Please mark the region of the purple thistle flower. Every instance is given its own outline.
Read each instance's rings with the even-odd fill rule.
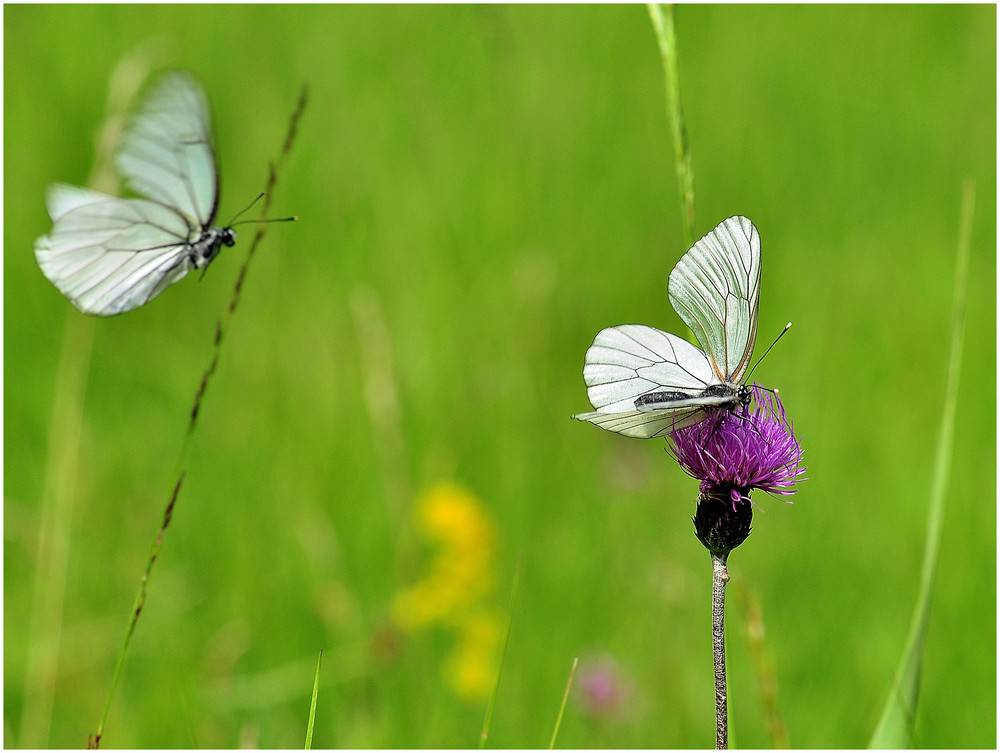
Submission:
[[[717,417],[671,433],[669,450],[688,474],[700,480],[699,508],[694,520],[698,536],[709,549],[725,555],[749,536],[751,518],[750,493],[755,488],[777,495],[788,496],[795,493],[795,483],[804,480],[803,452],[777,395],[754,384],[751,391],[754,409],[745,413],[723,412]]]
[[[788,496],[796,491],[794,485],[803,479],[806,468],[801,465],[803,453],[779,397],[755,384],[752,388],[752,400],[756,407],[745,415],[724,411],[720,416],[680,430],[670,435],[672,453],[687,473],[701,480],[700,489],[703,494],[713,493],[717,496],[721,487],[728,492],[733,505],[749,499],[750,490],[760,489],[773,494]]]

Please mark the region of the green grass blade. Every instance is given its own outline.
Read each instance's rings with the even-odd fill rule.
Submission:
[[[493,685],[488,702],[482,730],[480,735],[479,748],[484,749],[485,747],[499,686],[503,663],[508,645],[521,568],[522,555],[518,558],[518,563],[515,571],[501,651],[499,656]]]
[[[964,336],[966,294],[975,188],[974,180],[968,178],[963,191],[952,321],[950,351],[943,412],[936,449],[920,589],[905,648],[890,693],[878,724],[869,743],[869,748],[902,748],[911,745],[918,699],[924,636],[929,615],[940,546],[944,512],[954,441],[954,423]]]
[[[694,183],[690,149],[680,96],[677,46],[674,23],[674,5],[649,4],[648,8],[659,46],[665,76],[667,108],[673,139],[674,153],[679,185],[684,237],[687,248],[693,244],[694,212]]]
[[[566,686],[555,725],[548,748],[553,749],[556,741],[563,717],[565,709],[578,663],[578,657],[574,659]]]
[[[315,673],[313,690],[312,693],[305,745],[306,750],[311,749],[315,718],[321,668],[323,655],[323,651],[320,650]]]

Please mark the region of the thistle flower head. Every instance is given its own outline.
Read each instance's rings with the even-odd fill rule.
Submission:
[[[752,512],[749,494],[754,489],[760,489],[775,495],[789,496],[795,492],[795,484],[805,479],[805,467],[801,465],[803,452],[777,395],[755,384],[751,391],[754,408],[744,413],[724,412],[716,417],[677,431],[670,435],[670,451],[687,473],[700,480],[700,498],[694,520],[696,535],[711,552],[724,558],[749,535]]]
[[[775,495],[789,496],[795,492],[795,484],[803,479],[806,468],[801,465],[803,452],[782,404],[776,394],[754,384],[751,391],[754,408],[746,413],[725,412],[716,417],[670,434],[670,450],[685,471],[701,481],[700,490],[703,496],[719,497],[727,493],[735,511],[737,503],[748,500],[750,491],[757,488]]]

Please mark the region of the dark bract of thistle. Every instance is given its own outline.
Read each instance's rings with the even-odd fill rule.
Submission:
[[[753,409],[747,412],[723,412],[717,417],[677,431],[670,435],[670,451],[687,473],[701,481],[701,495],[716,498],[727,494],[734,507],[742,501],[749,501],[749,493],[754,489],[785,496],[794,494],[796,482],[804,480],[803,452],[779,397],[755,384],[752,389]]]
[[[703,493],[699,498],[695,515],[692,520],[694,524],[696,536],[712,554],[725,559],[731,551],[745,541],[751,531],[752,513],[752,505],[748,503],[734,504],[727,490],[720,487],[709,493]]]

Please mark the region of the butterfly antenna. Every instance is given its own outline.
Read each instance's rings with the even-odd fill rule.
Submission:
[[[246,207],[235,215],[229,223],[230,228],[235,222],[238,217],[251,209],[254,204],[258,201],[264,196],[264,192],[261,192]]]
[[[294,216],[283,218],[248,220],[236,222],[237,218],[248,211],[258,201],[265,195],[262,191],[250,204],[234,216],[228,227],[233,227],[239,224],[243,224],[255,222],[274,222],[297,221],[298,217]]]
[[[793,324],[789,321],[785,326],[781,333],[777,336],[771,344],[758,360],[751,368],[747,374],[746,377],[747,381],[757,366],[784,335]]]

